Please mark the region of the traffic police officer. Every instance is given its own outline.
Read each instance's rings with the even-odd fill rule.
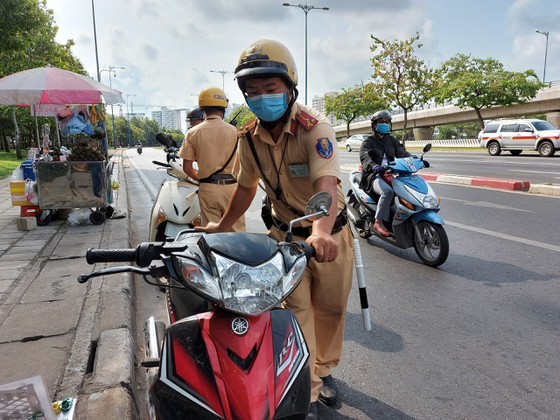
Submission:
[[[259,179],[264,181],[267,195],[271,203],[271,220],[270,233],[276,240],[284,240],[288,222],[304,214],[306,203],[312,195],[320,191],[327,191],[333,198],[329,216],[312,222],[306,221],[297,224],[293,232],[315,248],[317,257],[310,262],[301,283],[285,302],[285,306],[293,312],[303,330],[310,353],[311,383],[311,403],[308,418],[318,418],[317,403],[318,398],[329,406],[338,403],[337,387],[330,370],[338,365],[342,350],[347,300],[351,287],[353,263],[353,239],[346,221],[345,201],[340,182],[338,151],[334,131],[327,119],[320,112],[296,102],[298,75],[292,55],[284,45],[276,41],[263,39],[255,42],[241,54],[234,74],[249,107],[257,117],[242,129],[239,148],[240,171],[238,175],[238,184],[231,203],[220,222],[208,225],[205,230],[211,232],[228,230],[234,221],[247,210],[255,195]]]
[[[236,180],[233,174],[236,165],[237,129],[233,126],[223,121],[228,100],[223,90],[216,87],[210,87],[202,90],[198,97],[198,104],[206,116],[203,122],[189,129],[178,155],[183,158],[183,168],[186,174],[199,182],[199,198],[201,210],[201,221],[202,225],[220,220],[228,205],[235,189]],[[243,214],[232,223],[234,231],[245,231],[245,219]],[[193,163],[197,161],[198,171],[194,168]]]

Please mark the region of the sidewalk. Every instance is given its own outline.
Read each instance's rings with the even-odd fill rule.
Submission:
[[[72,397],[78,398],[76,418],[134,418],[136,411],[132,394],[134,373],[133,290],[128,276],[122,276],[122,282],[97,278],[84,285],[77,283],[77,274],[90,272],[94,269],[85,262],[85,252],[91,247],[129,248],[128,218],[109,219],[102,225],[71,226],[63,219],[29,231],[17,231],[16,223],[21,208],[11,206],[9,178],[0,180],[0,325],[0,352],[3,361],[0,376],[0,385],[41,375],[51,401]],[[113,174],[120,181],[121,187],[114,196],[113,208],[128,214],[128,203],[121,154],[112,157],[115,162]]]

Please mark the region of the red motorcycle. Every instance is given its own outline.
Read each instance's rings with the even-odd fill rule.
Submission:
[[[210,310],[181,319],[175,313],[173,304],[168,298],[168,310],[171,324],[167,327],[151,318],[145,323],[146,357],[142,365],[155,369],[149,391],[149,412],[153,419],[306,419],[310,401],[310,372],[308,364],[309,353],[301,330],[294,316],[278,306],[299,284],[308,262],[314,255],[314,250],[304,242],[292,242],[292,224],[304,220],[314,220],[326,215],[331,203],[330,194],[318,193],[309,201],[305,216],[291,221],[285,242],[277,242],[266,234],[248,233],[199,233],[190,229],[180,232],[173,242],[144,242],[133,249],[89,249],[86,256],[88,264],[107,262],[134,262],[137,266],[111,267],[80,276],[78,280],[82,284],[94,277],[127,272],[143,275],[145,281],[159,287],[152,279],[167,275],[205,300]]]

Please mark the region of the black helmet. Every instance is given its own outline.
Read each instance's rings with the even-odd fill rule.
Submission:
[[[186,116],[187,121],[191,122],[199,120],[204,120],[204,115],[202,110],[200,107],[196,107],[187,113],[187,118]]]
[[[378,122],[382,120],[391,123],[392,119],[391,114],[386,110],[382,110],[374,113],[371,118],[371,122],[372,130],[375,130],[374,125],[378,123]]]

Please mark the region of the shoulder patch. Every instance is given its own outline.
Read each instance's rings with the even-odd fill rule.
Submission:
[[[257,123],[257,119],[256,117],[249,121],[241,127],[237,129],[237,132],[238,138],[243,137],[249,132],[254,133],[255,128]]]
[[[333,155],[334,152],[333,145],[329,138],[325,137],[316,140],[316,144],[315,147],[316,151],[319,155],[321,157],[325,159],[330,159]]]
[[[318,123],[318,120],[313,117],[305,112],[304,111],[300,111],[296,113],[295,117],[298,122],[307,130],[309,130]]]

